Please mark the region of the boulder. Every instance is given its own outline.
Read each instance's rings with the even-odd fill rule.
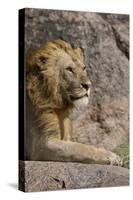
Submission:
[[[54,162],[32,161],[20,161],[19,165],[20,168],[19,173],[20,177],[19,182],[19,189],[26,192],[44,191],[51,190],[71,189],[86,188],[106,187],[121,186],[125,186],[129,185],[129,171],[128,169],[116,166],[105,165],[89,164],[74,163]]]

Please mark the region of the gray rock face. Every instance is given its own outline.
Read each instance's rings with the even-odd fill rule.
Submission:
[[[111,150],[123,143],[128,141],[128,105],[129,83],[129,15],[108,14],[80,12],[73,12],[37,9],[26,9],[25,26],[25,53],[30,48],[36,49],[37,48],[44,43],[50,40],[58,39],[60,38],[70,43],[75,47],[81,47],[84,51],[85,63],[87,67],[88,73],[93,85],[91,94],[90,105],[85,110],[80,108],[78,111],[74,111],[73,116],[75,129],[72,140],[88,144],[91,144],[104,147]]]
[[[105,187],[120,186],[124,186],[129,185],[129,170],[121,167],[110,166],[104,165],[105,166],[99,165],[74,163],[52,162],[27,161],[20,161],[20,176],[19,189],[24,191],[26,192],[45,191],[50,190],[69,189],[86,188]],[[24,176],[22,176],[23,172],[24,168],[25,170]]]

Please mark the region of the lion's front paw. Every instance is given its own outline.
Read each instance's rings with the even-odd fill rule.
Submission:
[[[123,161],[119,156],[112,152],[109,152],[108,157],[109,161],[111,165],[122,166],[123,165]]]

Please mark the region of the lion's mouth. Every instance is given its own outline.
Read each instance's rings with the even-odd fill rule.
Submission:
[[[86,97],[88,98],[88,94],[86,92],[86,94],[79,96],[75,97],[71,97],[71,98],[73,101],[76,100]]]

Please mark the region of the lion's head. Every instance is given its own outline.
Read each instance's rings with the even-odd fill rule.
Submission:
[[[39,49],[33,52],[28,54],[27,59],[27,87],[28,95],[34,105],[41,107],[49,107],[62,108],[68,106],[72,106],[77,104],[77,102],[83,104],[87,104],[90,91],[90,81],[87,75],[86,68],[83,61],[83,54],[81,48],[74,49],[71,45],[66,42],[62,40],[54,40],[56,41],[51,41],[47,43]]]

